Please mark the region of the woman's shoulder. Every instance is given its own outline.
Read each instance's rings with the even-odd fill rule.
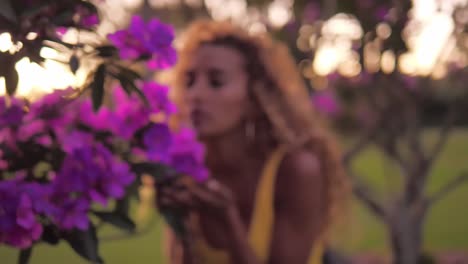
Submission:
[[[319,159],[316,154],[311,151],[305,147],[299,147],[286,151],[282,160],[279,166],[278,172],[279,176],[282,175],[289,175],[288,178],[297,178],[298,181],[302,178],[309,178],[313,175],[319,174],[320,170],[320,164]]]
[[[321,188],[323,184],[323,181],[320,173],[321,169],[320,161],[316,154],[304,147],[300,147],[286,152],[279,166],[276,183],[276,196],[287,196],[297,194],[300,192],[309,192],[314,189]]]

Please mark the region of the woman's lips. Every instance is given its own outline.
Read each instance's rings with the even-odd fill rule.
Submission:
[[[199,126],[205,121],[207,117],[206,113],[201,110],[197,109],[191,112],[191,119],[195,127]]]

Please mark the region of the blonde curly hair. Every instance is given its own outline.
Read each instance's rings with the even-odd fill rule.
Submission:
[[[183,36],[182,42],[183,44],[179,51],[179,61],[174,70],[173,81],[174,100],[179,104],[179,121],[187,118],[187,111],[181,101],[184,90],[186,70],[193,53],[203,44],[218,44],[234,48],[243,54],[247,62],[247,72],[250,76],[250,91],[259,105],[260,109],[266,117],[275,140],[279,144],[285,145],[291,148],[302,147],[314,153],[319,160],[326,187],[324,201],[325,219],[322,230],[324,234],[330,225],[336,218],[337,213],[342,212],[349,192],[349,185],[342,166],[340,149],[324,123],[316,113],[312,106],[308,92],[296,64],[287,47],[283,44],[275,41],[266,34],[253,36],[246,31],[227,22],[219,22],[203,20],[192,23]]]

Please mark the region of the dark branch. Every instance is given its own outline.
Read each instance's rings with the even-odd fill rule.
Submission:
[[[392,160],[397,163],[400,169],[401,173],[401,175],[408,177],[409,173],[409,167],[405,161],[402,155],[396,148],[396,146],[391,146],[395,149],[391,149],[383,145],[379,144],[380,147],[385,155]],[[394,142],[396,143],[391,143],[396,145],[398,143]]]
[[[360,138],[349,150],[345,152],[343,156],[343,160],[344,164],[349,164],[355,156],[365,149],[372,140],[376,133],[377,129],[375,128],[371,129]]]
[[[378,202],[376,197],[371,191],[367,184],[360,180],[358,176],[348,168],[348,173],[352,179],[353,183],[353,192],[356,197],[376,216],[385,221],[386,213],[384,207]]]
[[[445,185],[442,188],[427,199],[428,206],[432,205],[437,202],[443,198],[448,194],[453,191],[464,183],[468,181],[468,172],[463,172]]]
[[[456,115],[456,109],[455,107],[451,107],[443,125],[439,131],[439,135],[437,141],[434,146],[432,150],[429,152],[428,159],[428,164],[432,164],[437,158],[442,151],[444,147],[448,140],[451,130],[452,132],[454,121],[455,123]]]

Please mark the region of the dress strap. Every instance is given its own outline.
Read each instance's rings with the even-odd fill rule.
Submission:
[[[280,165],[286,153],[286,147],[281,146],[275,150],[267,161],[262,172],[255,196],[255,200],[252,217],[249,230],[249,241],[257,256],[261,260],[266,261],[269,255],[269,249],[272,236],[274,216],[274,201],[276,176]]]

